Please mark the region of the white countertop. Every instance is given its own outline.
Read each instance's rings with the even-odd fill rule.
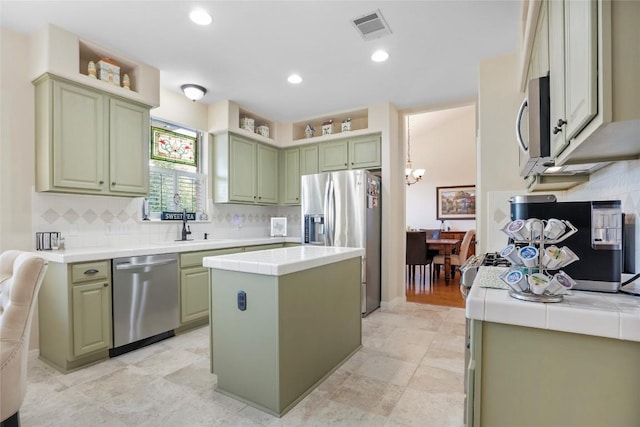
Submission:
[[[466,299],[466,317],[471,319],[574,333],[640,342],[640,297],[617,293],[606,293],[570,290],[559,303],[542,303],[523,301],[510,297],[507,290],[481,287],[475,281]]]
[[[135,256],[187,252],[259,245],[263,245],[287,242],[300,243],[301,237],[265,237],[261,238],[231,239],[219,239],[197,240],[183,242],[179,241],[167,241],[134,245],[92,247],[60,250],[38,251],[39,255],[51,262],[62,263],[70,263]]]
[[[360,248],[331,247],[306,245],[306,246],[283,248],[208,257],[203,258],[203,266],[211,268],[275,276],[279,276],[313,268],[365,255],[365,250]]]

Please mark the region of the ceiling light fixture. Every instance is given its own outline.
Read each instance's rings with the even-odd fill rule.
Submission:
[[[205,95],[207,91],[204,87],[194,84],[183,84],[181,88],[186,97],[194,102],[201,99]]]
[[[302,81],[302,77],[297,74],[292,74],[287,79],[289,83],[294,84],[300,84]]]
[[[412,166],[410,156],[410,116],[407,116],[407,159],[405,172],[405,176],[407,187],[421,181],[426,169],[413,169]]]
[[[372,54],[371,59],[375,62],[383,62],[387,60],[389,56],[389,54],[384,50],[381,49],[377,50]]]
[[[205,26],[203,25],[208,25],[212,22],[212,18],[207,12],[202,9],[196,9],[191,12],[189,16],[192,21],[197,24],[200,25]]]

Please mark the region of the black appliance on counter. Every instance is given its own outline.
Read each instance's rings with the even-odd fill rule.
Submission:
[[[617,292],[620,288],[623,263],[622,237],[623,219],[620,200],[596,201],[559,202],[554,195],[528,195],[526,196],[515,196],[510,199],[511,220],[535,218],[542,220],[553,218],[569,221],[579,231],[556,245],[560,247],[566,246],[578,256],[579,260],[561,269],[578,283],[573,289],[607,292]]]

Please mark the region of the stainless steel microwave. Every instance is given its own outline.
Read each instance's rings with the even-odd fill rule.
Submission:
[[[520,150],[520,175],[526,177],[544,173],[547,167],[554,165],[550,147],[551,142],[550,125],[550,100],[549,75],[529,80],[527,96],[523,101],[519,109],[516,120],[516,137]]]

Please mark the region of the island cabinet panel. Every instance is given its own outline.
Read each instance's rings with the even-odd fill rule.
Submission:
[[[472,360],[467,373],[473,376],[469,384],[473,389],[470,397],[475,400],[472,412],[466,411],[472,416],[473,426],[582,426],[637,426],[640,420],[640,406],[637,401],[640,393],[640,342],[601,337],[473,320],[473,335],[471,341]]]
[[[361,346],[360,268],[361,264],[359,257],[280,276],[265,275],[218,269],[211,269],[211,299],[212,315],[211,328],[213,371],[218,377],[217,390],[277,416],[283,415],[310,392]],[[237,302],[240,291],[246,295],[246,309],[242,310]]]

